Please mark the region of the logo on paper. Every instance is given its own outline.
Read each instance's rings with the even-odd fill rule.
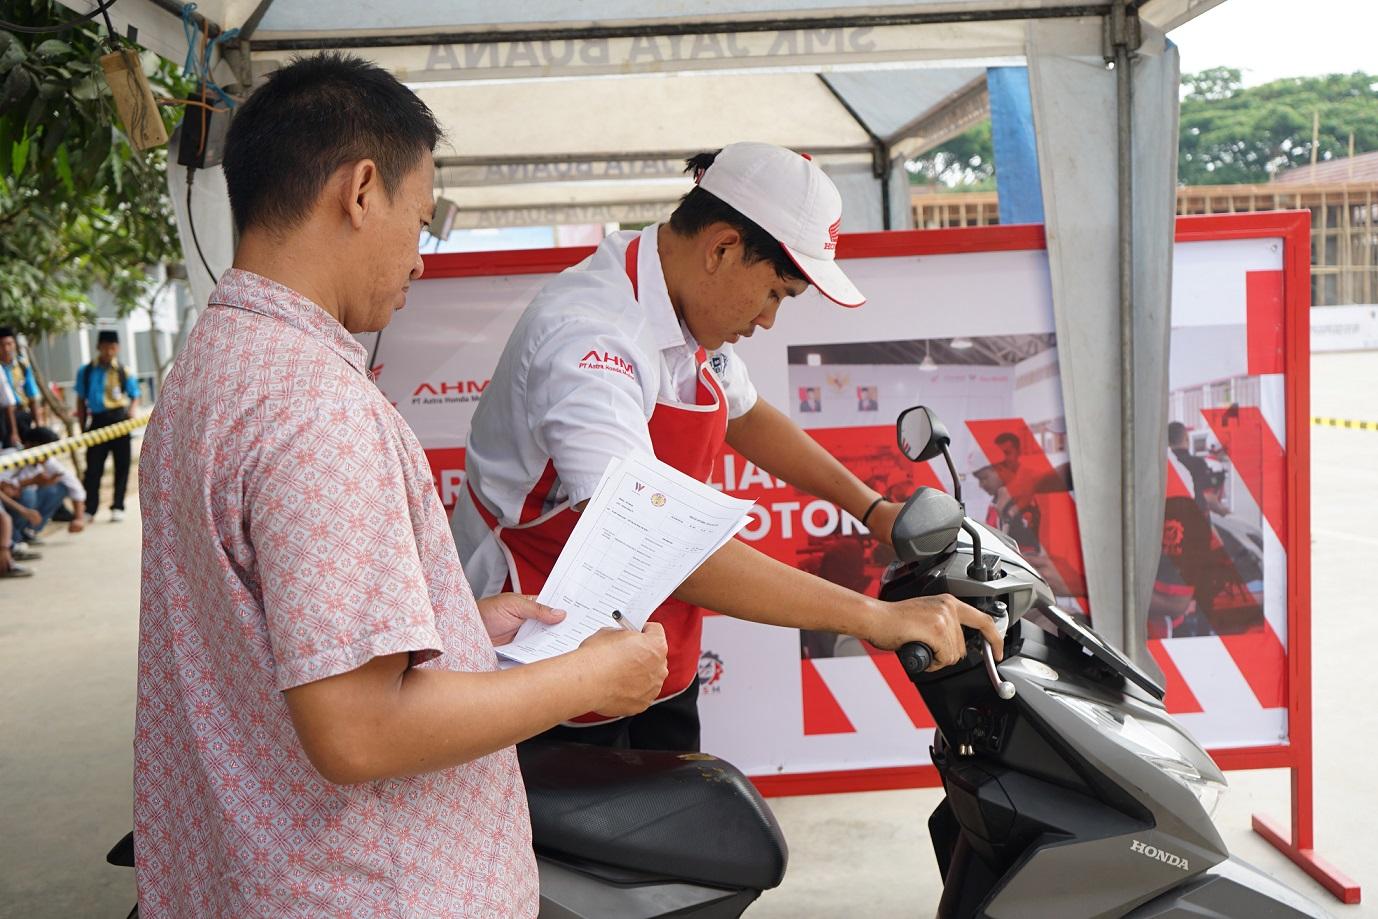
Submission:
[[[824,250],[835,250],[836,248],[840,230],[841,216],[838,220],[831,224],[828,229],[829,241],[824,244]]]
[[[619,373],[631,379],[636,378],[635,368],[633,364],[620,356],[608,351],[599,352],[595,349],[586,353],[578,364],[578,369],[609,371]]]
[[[651,496],[650,501],[653,506],[658,508],[663,507],[666,503],[666,497],[660,493],[655,493]]]
[[[722,658],[714,652],[706,650],[701,653],[698,665],[698,674],[700,682],[700,695],[715,694],[721,692],[721,682],[724,671],[724,666]]]
[[[1184,871],[1190,871],[1188,860],[1151,845],[1147,845],[1137,839],[1132,841],[1131,851],[1143,855],[1148,858],[1179,868]]]
[[[634,490],[638,493],[642,492],[645,487],[644,483],[636,482],[634,484]]]

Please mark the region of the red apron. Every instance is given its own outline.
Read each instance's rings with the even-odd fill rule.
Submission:
[[[699,481],[707,481],[725,440],[727,421],[726,399],[719,384],[704,363],[704,351],[697,353],[697,392],[694,406],[659,401],[647,423],[655,457]],[[550,463],[525,503],[520,523],[503,528],[470,487],[469,493],[480,515],[503,547],[509,566],[509,580],[514,590],[537,595],[543,586],[579,518],[567,503],[539,517],[545,499],[555,488],[554,466]],[[700,652],[702,609],[672,598],[659,606],[649,618],[663,625],[668,647],[668,674],[657,699],[664,699],[684,691],[695,678]],[[637,261],[640,237],[633,239],[626,252],[626,269],[634,294],[638,294]],[[593,712],[573,720],[588,724],[616,720],[612,717]]]

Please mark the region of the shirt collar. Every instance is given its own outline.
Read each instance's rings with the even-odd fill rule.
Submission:
[[[639,301],[645,313],[657,347],[661,350],[676,348],[686,348],[697,351],[698,345],[676,315],[668,291],[658,251],[658,231],[661,224],[656,223],[644,228],[641,232],[637,266],[638,276]]]
[[[366,374],[367,350],[336,320],[317,304],[300,293],[277,282],[249,271],[232,268],[224,273],[209,299],[210,304],[242,309],[280,321],[309,335],[339,355],[356,370]]]

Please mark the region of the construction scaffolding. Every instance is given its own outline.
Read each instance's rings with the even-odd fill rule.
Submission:
[[[1378,303],[1378,181],[1308,185],[1283,183],[1254,185],[1186,186],[1177,189],[1177,214],[1182,215],[1306,209],[1311,211],[1312,305],[1318,306]],[[935,193],[928,187],[918,187],[911,194],[915,227],[929,228],[984,226],[998,224],[998,197],[995,192]]]

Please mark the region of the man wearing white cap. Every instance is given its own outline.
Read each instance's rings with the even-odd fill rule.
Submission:
[[[504,589],[538,593],[609,461],[639,449],[704,482],[725,442],[762,469],[851,513],[887,542],[899,506],[885,501],[758,394],[731,344],[773,324],[782,302],[812,286],[842,307],[860,307],[865,299],[833,260],[842,213],[840,196],[830,179],[805,155],[762,143],[738,143],[688,160],[697,186],[684,197],[667,223],[610,235],[588,259],[547,283],[518,321],[473,418],[465,461],[469,494],[457,503],[451,524],[466,574],[480,596]],[[657,703],[640,715],[619,720],[593,712],[548,733],[564,739],[632,748],[697,750],[699,739],[696,690],[702,608],[753,621],[851,634],[888,650],[917,639],[932,646],[939,667],[964,656],[962,625],[981,628],[997,649],[1001,642],[988,617],[947,596],[886,604],[782,564],[734,539],[702,565],[652,617],[666,629],[669,674]]]

